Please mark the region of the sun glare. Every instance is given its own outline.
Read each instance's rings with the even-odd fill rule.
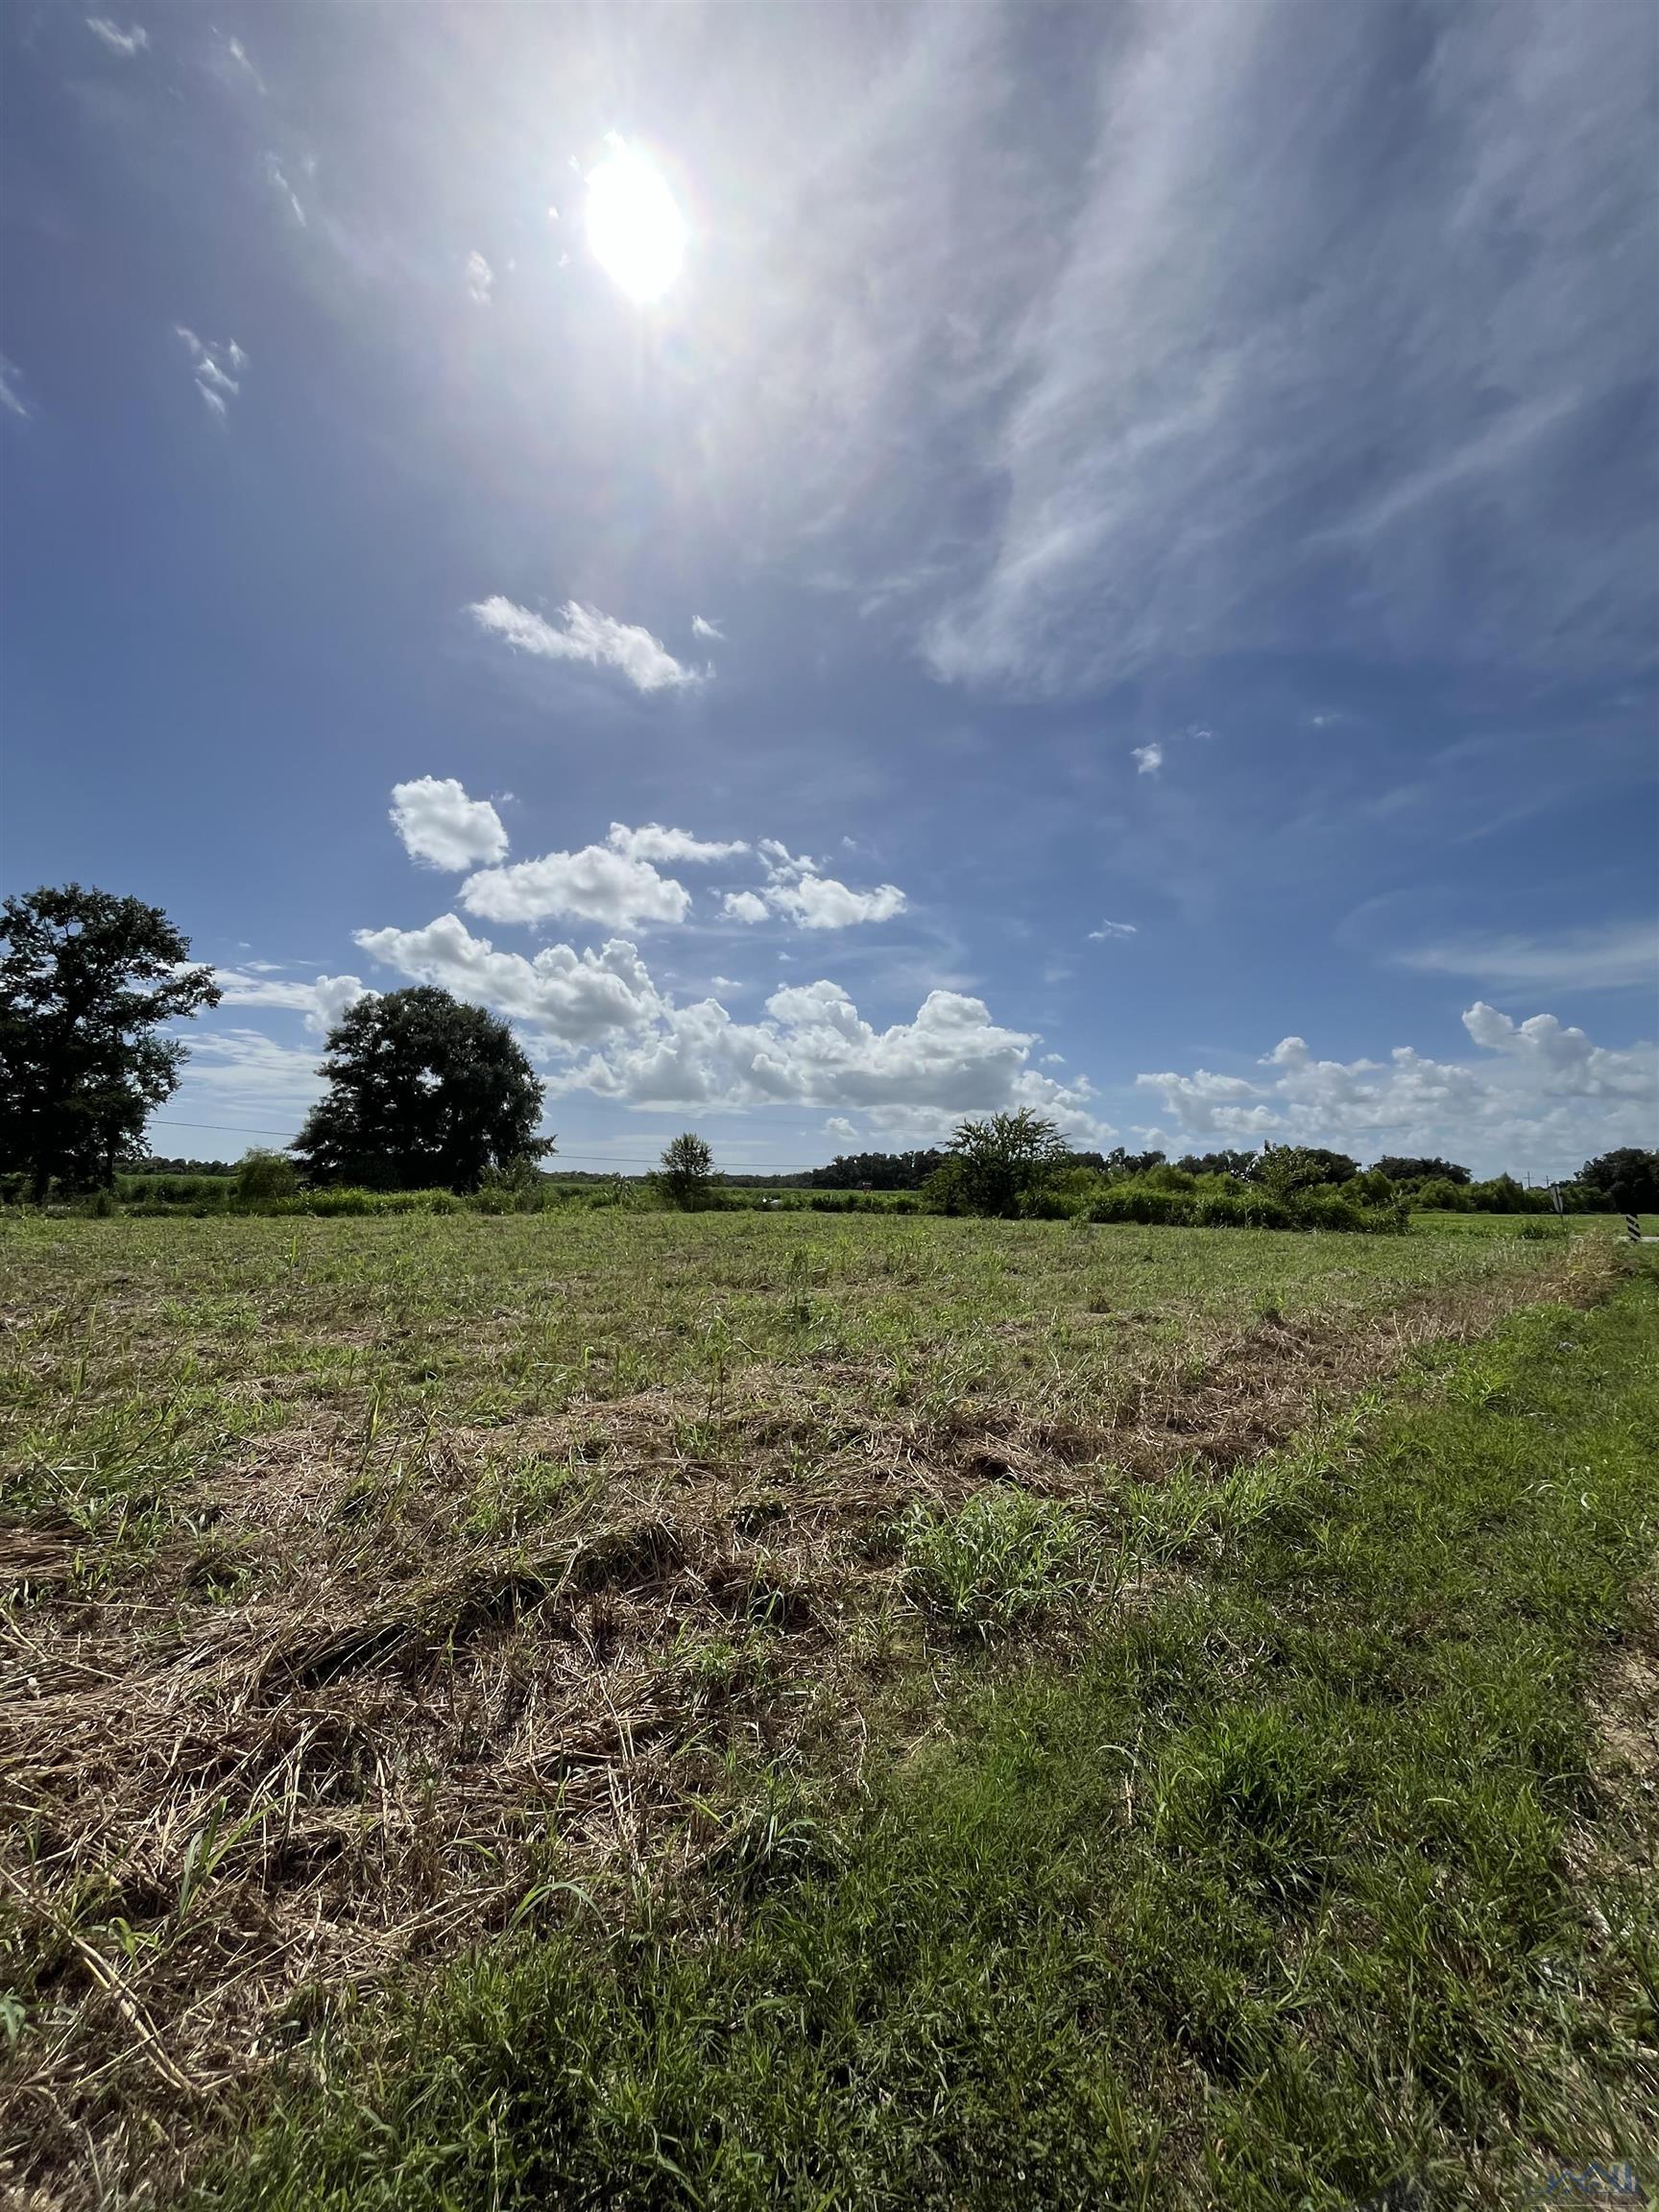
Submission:
[[[687,224],[667,183],[648,159],[613,136],[607,156],[589,174],[587,180],[586,222],[589,244],[598,261],[618,287],[642,305],[662,297],[682,270],[687,237]]]

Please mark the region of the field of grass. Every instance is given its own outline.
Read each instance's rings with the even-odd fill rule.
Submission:
[[[250,2203],[1274,2202],[1294,2145],[1314,2193],[1389,2178],[1382,2122],[1337,2157],[1340,2115],[1442,1998],[1421,1957],[1383,2005],[1389,1930],[1365,1932],[1390,1882],[1431,1882],[1429,1777],[1480,1771],[1493,1667],[1535,1548],[1572,1537],[1549,1570],[1574,1588],[1538,1697],[1571,1710],[1584,1621],[1612,1622],[1647,1495],[1607,1439],[1510,1401],[1617,1316],[1622,1382],[1652,1303],[1579,1318],[1634,1263],[1611,1234],[1314,1238],[857,1216],[586,1214],[370,1221],[20,1221],[3,1230],[6,1856],[0,1863],[0,2088],[14,2176],[84,2203],[140,2173],[159,2199],[280,2081],[290,2104],[228,2194]],[[1353,1476],[1386,1378],[1416,1387],[1448,1350],[1546,1298],[1552,1332],[1455,1370],[1430,1420],[1525,1437],[1564,1473],[1537,1484],[1407,1496],[1410,1451]],[[1446,1834],[1480,1814],[1487,1853],[1455,1908],[1482,1974],[1501,1949],[1505,1853],[1545,1922],[1551,1835],[1588,1801],[1550,1787],[1530,1826],[1475,1778]],[[1359,1944],[1382,2038],[1323,2076],[1307,2053],[1261,2073],[1293,2023],[1340,2014]],[[1250,2155],[1212,2190],[1198,2086],[1250,2104]],[[1336,1756],[1386,1681],[1431,1716],[1400,1776],[1388,1730]],[[1314,1910],[1356,1820],[1388,1880]],[[1398,2142],[1445,2164],[1433,2074]],[[1603,1503],[1570,1516],[1577,1452],[1613,1467]],[[1088,1900],[1126,1886],[1128,1920],[1081,1941]],[[1273,1719],[1232,1709],[1265,1668]],[[1171,1980],[1159,2013],[1147,1979],[1165,1944]],[[1289,1981],[1234,2011],[1270,1964]],[[1483,1552],[1514,1561],[1483,1593]]]

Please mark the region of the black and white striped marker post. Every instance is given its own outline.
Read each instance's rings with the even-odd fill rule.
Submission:
[[[1626,1213],[1623,1216],[1627,1240],[1639,1242],[1643,1240],[1638,1218],[1634,1214]]]

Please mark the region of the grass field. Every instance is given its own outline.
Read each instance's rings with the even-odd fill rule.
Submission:
[[[1623,1389],[1654,1341],[1650,1300],[1581,1318],[1635,1263],[1609,1232],[1353,1238],[803,1215],[611,1214],[379,1221],[29,1221],[4,1230],[7,1853],[0,1890],[6,2107],[14,2178],[90,2204],[137,2175],[161,2199],[282,2081],[287,2104],[226,2189],[236,2201],[430,2203],[1312,2202],[1455,2156],[1436,2073],[1339,2156],[1342,2114],[1413,2056],[1419,1996],[1380,1996],[1376,2046],[1332,2059],[1319,2036],[1262,2090],[1285,2023],[1340,2013],[1349,1970],[1382,1977],[1398,1930],[1365,1934],[1389,1885],[1443,1865],[1423,1840],[1485,1821],[1467,1913],[1470,2018],[1433,2043],[1491,2087],[1511,2028],[1480,1978],[1503,1948],[1508,1860],[1527,1891],[1522,1948],[1558,1921],[1561,1836],[1588,1806],[1575,1671],[1634,1573],[1648,1493],[1574,1394],[1596,1328]],[[1503,1431],[1510,1456],[1412,1504],[1398,1452],[1359,1478],[1381,1383],[1417,1392],[1454,1346],[1545,1299],[1550,1319],[1437,1382],[1459,1450]],[[1537,1606],[1548,1571],[1566,1610],[1534,1649],[1552,1768],[1522,1801],[1478,1780],[1519,1597]],[[1606,2008],[1595,1996],[1584,2155],[1618,2144]],[[1407,1750],[1355,1715],[1426,1697],[1430,1733]],[[1503,2090],[1493,2176],[1544,2140]],[[1214,2182],[1206,2112],[1216,2094],[1250,2105]],[[1583,1521],[1570,1511],[1577,1452],[1613,1470]],[[1085,1938],[1085,1900],[1126,1886],[1128,1920]],[[1441,1754],[1469,1787],[1443,1820],[1424,1793]],[[1515,1495],[1515,1434],[1561,1470]],[[1326,1878],[1356,1839],[1372,1853],[1334,1904]],[[1236,2010],[1262,1972],[1308,1972]]]

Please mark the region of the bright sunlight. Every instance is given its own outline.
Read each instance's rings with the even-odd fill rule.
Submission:
[[[588,177],[586,218],[589,242],[598,262],[624,292],[641,305],[661,298],[676,278],[683,265],[688,226],[668,185],[650,161],[616,136],[608,139],[609,153]]]

